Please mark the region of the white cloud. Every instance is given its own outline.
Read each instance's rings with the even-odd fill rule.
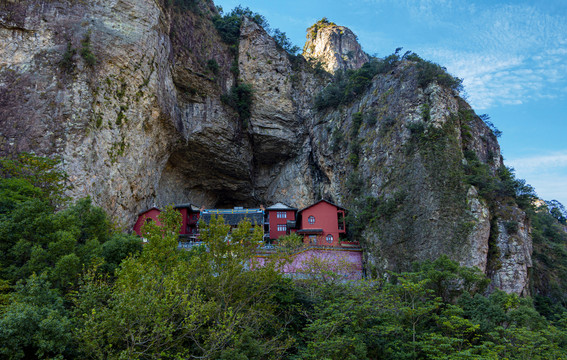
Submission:
[[[426,0],[412,1],[398,2],[398,6],[403,6],[414,19],[427,24],[423,26],[436,26],[447,35],[421,45],[420,54],[445,66],[453,74],[464,79],[464,83],[471,105],[478,109],[486,109],[498,104],[513,105],[541,99],[551,99],[566,96],[567,89],[567,14],[557,13],[546,13],[544,9],[529,5],[515,4],[495,4],[478,7],[468,1],[460,0]],[[391,3],[391,0],[367,0],[376,3]]]
[[[544,171],[556,171],[561,169],[567,173],[567,149],[562,152],[557,152],[552,154],[520,158],[512,159],[508,159],[506,162],[512,165],[517,171],[521,171],[527,173],[532,173]]]
[[[550,154],[512,159],[507,160],[506,164],[513,167],[516,171],[517,178],[524,178],[527,182],[533,186],[540,197],[547,200],[555,199],[567,205],[567,150]]]

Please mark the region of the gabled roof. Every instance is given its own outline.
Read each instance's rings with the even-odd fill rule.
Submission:
[[[299,209],[295,208],[293,208],[286,205],[282,203],[278,202],[278,203],[266,208],[266,210],[291,210],[295,211]]]
[[[156,210],[160,211],[161,213],[161,209],[157,208],[159,207],[154,206],[150,208],[149,208],[138,213],[138,216],[140,216],[150,211],[155,209]]]
[[[200,218],[208,224],[213,216],[222,216],[224,221],[226,225],[236,226],[241,220],[247,219],[254,225],[262,225],[264,222],[264,216],[263,212],[220,212],[202,211]]]
[[[325,202],[333,206],[334,206],[339,209],[346,211],[346,209],[329,201],[322,199],[317,202],[298,211],[298,213],[300,213],[307,209],[308,209],[322,202]]]

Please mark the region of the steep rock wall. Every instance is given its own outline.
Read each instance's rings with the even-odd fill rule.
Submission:
[[[236,80],[230,68],[236,56],[217,34],[211,20],[216,11],[212,2],[199,2],[193,9],[179,10],[153,0],[103,0],[84,2],[34,0],[0,5],[0,148],[2,155],[24,151],[60,156],[74,186],[70,195],[77,197],[88,195],[127,225],[132,224],[136,213],[155,204],[161,206],[174,202],[190,202],[207,206],[256,206],[281,201],[300,208],[323,197],[358,212],[366,211],[363,235],[368,273],[407,269],[412,261],[433,259],[444,253],[464,265],[479,267],[493,278],[495,287],[526,295],[531,256],[531,239],[525,214],[513,205],[486,204],[475,188],[464,181],[465,152],[472,152],[495,173],[502,163],[497,139],[478,117],[470,115],[470,107],[452,91],[433,83],[425,88],[419,87],[417,70],[412,62],[402,61],[394,70],[375,76],[368,90],[349,104],[319,112],[313,109],[313,97],[332,79],[301,57],[289,57],[259,25],[244,19],[237,53],[240,78]],[[328,71],[359,68],[368,60],[350,29],[335,26],[322,29],[306,48],[323,49],[312,54],[314,59],[324,60]],[[253,86],[253,100],[250,119],[246,125],[220,98],[238,81]],[[83,50],[86,46],[97,60],[90,66]],[[68,43],[75,51],[65,66]],[[517,232],[509,232],[511,221],[519,224]]]

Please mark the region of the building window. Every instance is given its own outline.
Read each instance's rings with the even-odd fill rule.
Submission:
[[[333,236],[330,234],[329,233],[326,237],[326,241],[329,243],[332,243],[333,241]]]
[[[314,224],[315,222],[315,217],[313,216],[309,216],[308,219],[308,223],[310,224]]]
[[[280,232],[288,230],[286,229],[286,225],[284,224],[278,224],[277,227],[277,231]]]
[[[310,243],[315,244],[317,243],[317,239],[316,235],[310,235],[309,237]]]
[[[284,211],[278,211],[277,214],[277,218],[286,218],[287,216],[286,217],[287,213]]]

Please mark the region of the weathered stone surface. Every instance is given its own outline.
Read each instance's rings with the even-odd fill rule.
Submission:
[[[348,105],[319,112],[313,109],[313,98],[329,80],[329,75],[316,70],[302,57],[291,58],[254,22],[244,20],[238,50],[239,79],[229,70],[235,57],[228,45],[222,42],[210,19],[216,10],[211,2],[200,2],[197,10],[175,11],[153,0],[101,0],[86,2],[34,0],[0,4],[0,153],[4,155],[24,151],[60,156],[74,186],[70,195],[76,198],[87,195],[127,226],[132,225],[137,213],[151,206],[185,202],[208,206],[256,206],[280,201],[301,208],[323,197],[357,212],[364,199],[374,198],[388,210],[375,208],[363,233],[366,262],[372,271],[406,270],[413,261],[434,259],[444,253],[464,265],[478,267],[493,277],[495,287],[525,295],[531,259],[531,239],[525,214],[515,207],[500,206],[493,215],[475,190],[463,181],[464,152],[471,151],[494,172],[502,163],[499,146],[492,132],[476,115],[464,116],[471,109],[456,93],[433,82],[425,88],[419,87],[416,66],[403,60],[393,71],[375,76],[368,90]],[[359,68],[368,60],[350,29],[334,25],[322,28],[306,45],[305,57],[322,62],[328,72]],[[236,113],[220,99],[236,83],[252,85],[254,99],[248,124],[242,123]],[[488,259],[491,220],[498,222],[498,259]],[[80,54],[87,37],[96,61],[91,67]],[[64,67],[62,61],[69,42],[74,50],[71,66]],[[505,222],[517,221],[518,232],[509,235]],[[364,118],[358,131],[353,131],[356,112]],[[497,260],[501,267],[488,270],[487,261]]]
[[[328,25],[317,30],[315,37],[309,37],[304,47],[303,52],[304,57],[316,61],[320,61],[326,71],[333,73],[338,70],[358,69],[369,60],[368,56],[363,52],[355,34],[347,27],[334,25]]]
[[[524,212],[514,207],[509,207],[505,206],[500,211],[501,217],[497,220],[498,234],[495,245],[498,251],[497,264],[493,274],[491,274],[492,282],[491,287],[500,289],[508,293],[515,293],[521,295],[530,295],[529,290],[529,272],[532,265],[532,242],[530,232],[529,222]]]
[[[470,210],[472,217],[471,223],[472,229],[467,238],[469,248],[464,252],[468,254],[468,256],[461,260],[461,265],[471,267],[475,266],[484,272],[486,271],[488,257],[490,230],[490,212],[486,203],[486,202],[479,197],[476,188],[471,186],[467,194],[467,204]]]

